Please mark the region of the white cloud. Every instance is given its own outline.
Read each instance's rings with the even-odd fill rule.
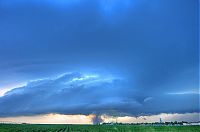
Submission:
[[[195,89],[195,90],[184,91],[174,92],[167,93],[167,94],[171,94],[174,95],[172,94],[178,95],[191,94],[200,94],[199,89]]]
[[[176,113],[172,114],[162,113],[157,115],[143,116],[135,117],[129,116],[119,117],[115,117],[104,115],[103,114],[102,118],[104,121],[105,122],[114,122],[118,121],[116,122],[129,123],[143,123],[147,122],[150,123],[155,122],[159,122],[160,118],[161,118],[163,122],[179,121],[179,122],[183,121],[194,122],[200,121],[199,120],[200,113],[190,113],[180,114]]]
[[[0,97],[2,97],[8,92],[12,90],[26,85],[26,83],[20,83],[16,84],[12,84],[2,87],[0,87]]]

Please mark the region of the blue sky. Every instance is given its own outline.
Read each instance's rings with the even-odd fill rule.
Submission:
[[[111,115],[114,113],[131,116],[150,115],[165,113],[179,113],[179,114],[199,112],[199,58],[198,31],[199,33],[198,12],[199,5],[198,0],[101,0],[46,0],[42,1],[36,0],[0,0],[0,112],[0,117],[23,116],[27,116],[53,113],[71,115],[81,114],[85,115],[94,114],[104,114]]]

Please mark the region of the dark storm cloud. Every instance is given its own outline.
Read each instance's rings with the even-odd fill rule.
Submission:
[[[2,116],[57,112],[58,113],[84,113],[86,114],[99,111],[103,111],[107,112],[107,108],[111,107],[119,112],[132,114],[136,115],[142,113],[150,114],[164,112],[198,112],[198,94],[190,95],[188,91],[198,91],[199,85],[198,69],[199,65],[198,59],[199,55],[198,38],[198,0],[168,0],[164,1],[156,0],[118,0],[114,1],[100,0],[87,0],[83,1],[77,0],[61,1],[49,0],[42,1],[9,0],[0,0],[0,89],[15,82],[28,82],[32,80],[44,78],[50,78],[67,71],[78,71],[78,73],[108,73],[112,75],[121,76],[124,80],[116,85],[118,90],[107,84],[95,85],[95,90],[88,85],[80,86],[63,93],[55,90],[66,86],[60,84],[59,80],[44,80],[35,86],[28,85],[20,89],[12,91],[0,99],[1,106],[0,109]],[[116,94],[114,97],[108,94],[107,96],[100,86],[111,88],[109,92]],[[109,101],[109,96],[111,101],[115,100],[113,104],[107,103],[100,103],[104,98]],[[84,95],[80,95],[74,94],[78,91],[82,91]],[[71,103],[75,103],[73,107],[69,106],[68,98]],[[166,94],[169,93],[179,93],[181,92],[186,94]],[[88,89],[96,91],[91,94]],[[80,109],[86,105],[86,109]],[[12,108],[12,111],[4,112]],[[53,103],[49,103],[51,99]],[[171,107],[164,106],[166,104]],[[61,105],[66,105],[61,108]]]
[[[2,117],[7,116],[33,115],[42,114],[54,113],[67,114],[95,114],[98,116],[94,120],[94,122],[99,122],[98,115],[104,114],[108,114],[113,115],[113,111],[121,115],[132,115],[136,116],[148,114],[156,114],[164,112],[168,113],[172,113],[179,112],[177,113],[194,112],[198,112],[198,95],[169,95],[171,96],[161,95],[153,97],[144,97],[144,100],[139,100],[135,97],[129,98],[125,96],[127,94],[123,94],[127,87],[123,82],[123,80],[115,77],[104,76],[94,75],[89,75],[78,73],[68,73],[53,79],[46,79],[29,82],[26,86],[22,87],[16,88],[8,92],[2,97],[0,97],[0,114]],[[184,100],[184,105],[179,103]]]

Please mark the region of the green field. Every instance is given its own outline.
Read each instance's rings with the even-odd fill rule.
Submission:
[[[23,124],[19,125],[9,124],[0,124],[0,132],[200,132],[200,126],[144,126],[126,125],[43,125]]]

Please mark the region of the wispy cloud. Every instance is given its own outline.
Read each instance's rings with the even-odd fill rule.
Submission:
[[[194,90],[185,91],[175,92],[171,92],[166,94],[171,94],[174,95],[172,94],[176,95],[180,95],[191,94],[200,94],[199,89]]]
[[[19,84],[15,84],[4,86],[5,87],[0,87],[0,97],[4,96],[6,93],[14,89],[19,87],[26,86],[26,83],[17,83]]]

